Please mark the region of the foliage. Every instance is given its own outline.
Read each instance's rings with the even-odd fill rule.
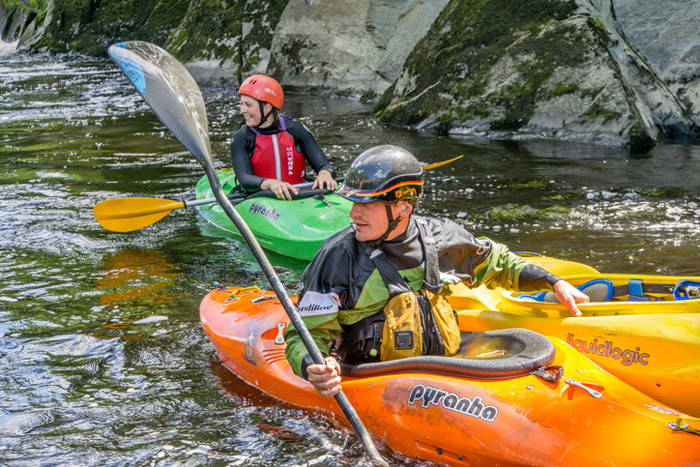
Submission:
[[[3,2],[8,11],[17,8],[21,11],[26,12],[36,12],[43,11],[47,8],[48,0],[3,0]]]
[[[35,45],[35,49],[44,48],[55,51],[76,51],[96,55],[105,55],[107,47],[112,43],[125,40],[145,40],[161,45],[170,33],[180,22],[187,10],[190,0],[54,0],[54,8],[52,16],[48,21],[46,35]]]
[[[55,0],[51,18],[46,18],[47,26],[46,32],[32,47],[36,50],[46,50],[56,52],[74,51],[98,56],[106,54],[107,47],[112,43],[129,40],[143,40],[162,46],[183,62],[218,59],[222,62],[233,61],[241,74],[249,72],[265,57],[265,51],[270,49],[275,28],[289,0],[267,0],[259,2],[251,2],[247,0]]]

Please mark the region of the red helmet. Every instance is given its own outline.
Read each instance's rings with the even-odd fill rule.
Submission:
[[[239,94],[243,95],[247,95],[259,101],[269,103],[278,110],[282,109],[284,101],[284,95],[281,85],[274,79],[265,75],[253,75],[244,80],[239,89]]]

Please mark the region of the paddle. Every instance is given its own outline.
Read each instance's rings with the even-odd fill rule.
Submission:
[[[463,155],[460,155],[460,156],[440,162],[426,165],[423,165],[422,168],[424,170],[429,170],[437,168],[446,165],[459,159],[463,157]]]
[[[196,158],[205,171],[216,199],[233,222],[248,245],[315,363],[325,365],[324,358],[284,288],[280,280],[256,239],[244,221],[236,211],[219,184],[217,174],[212,162],[210,142],[208,133],[206,111],[201,93],[195,81],[183,65],[160,47],[142,41],[130,41],[113,45],[108,48],[109,55],[124,72],[142,97],[158,117]],[[366,452],[372,460],[382,465],[387,465],[377,451],[367,431],[343,391],[334,397],[358,436]]]
[[[118,198],[102,201],[96,204],[94,208],[94,217],[103,228],[116,232],[127,232],[141,229],[157,222],[174,210],[206,204],[211,204],[217,202],[217,198],[209,198],[197,200],[179,201],[156,198],[133,197],[129,198]],[[248,194],[240,191],[228,196],[237,203],[255,197],[276,197],[271,190],[262,190]],[[448,160],[422,166],[423,170],[430,170],[450,163],[464,157],[461,155]],[[296,195],[292,195],[292,199],[299,199],[315,195],[324,191],[316,190],[309,192],[301,192]],[[295,187],[302,190],[313,186],[313,181],[295,185]],[[341,182],[345,179],[341,178],[335,180]]]
[[[217,198],[180,201],[157,198],[143,197],[128,197],[126,198],[118,198],[101,201],[94,206],[93,212],[95,218],[101,226],[108,230],[116,232],[128,232],[144,228],[157,222],[175,209],[182,209],[199,205],[217,203]],[[270,190],[262,190],[253,193],[237,192],[229,194],[228,198],[236,204],[248,199],[260,197],[266,197],[275,198],[275,194]],[[309,190],[313,182],[293,185],[301,190],[297,195],[292,195],[292,199],[301,199],[319,194],[328,194],[329,190],[321,189]]]

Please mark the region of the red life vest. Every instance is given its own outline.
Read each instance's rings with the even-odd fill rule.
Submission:
[[[252,128],[251,129],[256,135],[255,149],[251,159],[254,174],[260,177],[274,179],[294,184],[304,183],[305,179],[305,158],[298,150],[292,136],[286,129],[284,118],[279,117],[282,132],[272,135],[264,135]]]

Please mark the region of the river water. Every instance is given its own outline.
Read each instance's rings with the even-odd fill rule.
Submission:
[[[192,211],[175,211],[156,224],[137,232],[119,234],[103,230],[92,217],[92,206],[105,199],[136,196],[191,199],[202,168],[155,117],[111,61],[84,57],[13,54],[13,46],[0,43],[0,264],[0,466],[65,465],[247,465],[363,465],[353,434],[325,418],[280,403],[243,383],[221,366],[198,321],[198,302],[216,283],[265,286],[265,279],[244,245],[225,238]],[[454,218],[476,233],[507,243],[515,251],[532,251],[587,263],[603,271],[670,274],[698,274],[698,239],[700,235],[700,146],[667,144],[640,155],[622,149],[548,141],[496,141],[427,136],[377,125],[370,116],[371,107],[360,102],[291,94],[284,109],[312,129],[319,142],[339,168],[345,169],[358,153],[374,144],[391,143],[407,146],[426,164],[464,154],[462,160],[430,172],[421,213]],[[219,163],[226,166],[228,140],[239,119],[235,88],[204,88],[213,149]],[[286,286],[294,293],[304,264],[272,257]],[[391,464],[413,463],[393,455]]]

